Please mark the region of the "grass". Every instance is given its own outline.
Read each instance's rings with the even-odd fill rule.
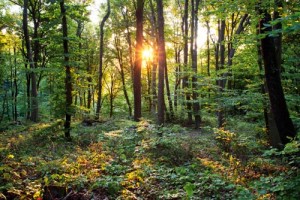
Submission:
[[[198,131],[176,125],[168,125],[160,128],[150,121],[144,120],[138,123],[127,120],[109,120],[94,124],[94,126],[85,126],[79,122],[73,123],[71,142],[66,141],[63,136],[62,125],[61,121],[28,125],[19,125],[2,132],[0,136],[0,199],[47,199],[46,193],[51,189],[52,193],[62,190],[66,191],[60,198],[67,195],[71,198],[80,197],[105,199],[103,198],[116,199],[297,199],[300,194],[300,180],[298,166],[299,157],[295,153],[290,156],[284,156],[282,152],[271,150],[266,151],[264,145],[253,140],[258,133],[259,129],[255,129],[253,124],[240,123],[236,121],[236,127],[231,120],[227,126],[235,128],[228,130],[217,130],[210,127],[211,119],[205,119],[207,126]]]

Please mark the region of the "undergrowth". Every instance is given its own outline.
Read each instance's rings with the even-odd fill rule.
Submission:
[[[69,199],[81,196],[81,198],[118,199],[296,199],[300,196],[299,157],[299,140],[295,139],[282,151],[274,149],[268,149],[256,136],[259,129],[251,128],[252,132],[244,133],[248,125],[243,124],[229,130],[219,129],[211,129],[208,125],[201,130],[194,130],[175,125],[158,126],[148,120],[143,120],[138,123],[127,120],[107,120],[88,127],[79,122],[74,124],[72,128],[72,141],[66,141],[63,136],[62,122],[44,123],[29,126],[20,125],[7,129],[0,134],[0,199],[47,199],[47,192],[57,192],[58,197],[62,198],[68,195]]]

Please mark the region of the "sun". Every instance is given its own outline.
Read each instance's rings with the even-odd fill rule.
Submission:
[[[153,49],[150,47],[146,47],[148,48],[144,48],[142,52],[143,60],[147,62],[150,61],[152,61],[153,57]]]

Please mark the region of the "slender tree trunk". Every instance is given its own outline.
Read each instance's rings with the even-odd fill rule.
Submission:
[[[152,95],[151,110],[152,114],[155,114],[157,111],[157,22],[155,14],[154,6],[153,5],[152,0],[150,0],[151,15],[150,19],[151,23],[151,36],[153,43],[153,60],[152,65],[151,84],[151,97]]]
[[[180,54],[180,50],[181,49],[177,48],[175,50],[175,62],[176,66],[175,73],[175,78],[174,95],[174,108],[175,112],[177,112],[178,106],[178,95],[179,97],[178,91],[180,87],[181,81],[180,75],[181,69],[181,63]]]
[[[207,33],[206,43],[207,47],[207,74],[210,78],[210,28],[209,21],[206,21]]]
[[[158,80],[158,124],[163,126],[164,122],[165,107],[164,100],[164,74],[167,66],[166,59],[165,45],[164,30],[164,23],[163,8],[163,4],[162,0],[157,0],[157,6],[158,26],[158,63],[159,67]]]
[[[225,39],[225,32],[226,24],[225,20],[221,20],[219,32],[219,41],[218,41],[220,49],[219,52],[220,60],[219,64],[218,69],[224,69],[225,61],[225,43],[224,45]],[[219,106],[217,114],[218,122],[218,127],[220,128],[224,126],[225,122],[224,111],[223,107],[223,103],[219,103]],[[219,90],[219,94],[221,97],[224,90],[224,89],[222,86],[223,78],[220,74],[219,77],[218,84]]]
[[[132,109],[128,94],[126,86],[124,67],[122,52],[122,50],[118,47],[120,47],[120,43],[119,39],[115,38],[115,47],[117,51],[117,56],[120,68],[119,71],[121,76],[122,88],[125,98],[128,108],[129,116],[132,116]]]
[[[151,69],[151,64],[149,62],[151,61],[146,61],[146,67],[147,75],[146,73],[147,79],[147,94],[148,106],[148,110],[151,114],[152,101],[151,94],[151,84],[152,86],[151,79],[152,81],[151,74],[152,76]]]
[[[165,80],[166,90],[168,102],[169,110],[169,114],[170,112],[169,116],[170,120],[173,120],[174,118],[174,112],[173,105],[172,101],[170,88],[169,83],[168,73],[167,64],[165,67]]]
[[[92,82],[92,78],[90,77],[87,78],[88,84],[88,88],[87,103],[87,107],[90,111],[91,107],[91,101],[92,93],[91,95],[92,90],[91,86]],[[89,71],[88,72],[89,74]]]
[[[92,106],[91,107],[92,101],[92,91],[93,93],[92,86],[92,73],[93,75],[92,69],[93,57],[94,52],[92,51],[91,53],[87,55],[88,59],[87,71],[89,75],[88,75],[87,79],[88,83],[88,94],[87,99],[88,97],[87,102],[87,108],[90,110]],[[87,46],[89,46],[88,43]]]
[[[13,49],[13,53],[12,56],[9,48],[10,60],[10,79],[11,97],[11,110],[12,118],[15,122],[17,119],[17,91],[17,74],[16,70],[17,72],[16,66],[17,68],[16,52],[16,48],[14,45]],[[12,62],[12,58],[13,56],[13,60]]]
[[[154,61],[152,64],[151,84],[151,97],[152,95],[151,110],[152,114],[155,114],[157,110],[157,65]],[[156,55],[155,58],[153,59],[156,59]]]
[[[38,98],[37,100],[38,94],[38,85],[37,76],[35,72],[33,70],[31,73],[31,89],[32,107],[31,120],[35,122],[39,121],[38,120],[38,109],[39,111],[38,102]],[[40,25],[39,20],[37,15],[36,17],[38,11],[33,11],[34,33],[33,32],[34,46],[33,44],[34,50],[33,58],[34,64],[34,69],[37,69],[38,67],[39,56],[40,50],[40,46],[38,33],[39,25]]]
[[[125,75],[123,67],[122,67],[120,72],[121,74],[122,87],[125,98],[128,108],[128,112],[129,116],[132,116],[132,108],[129,98],[128,93],[126,87],[125,79]]]
[[[79,20],[75,20],[77,24],[76,32],[76,36],[78,39],[79,40],[78,47],[79,54],[77,55],[76,56],[76,60],[74,61],[80,62],[81,60],[81,51],[82,49],[81,36],[83,29],[84,25],[80,18]],[[79,94],[80,106],[84,105],[85,108],[86,106],[85,91],[81,92],[80,93],[81,88],[79,84],[76,88],[78,88],[79,92],[78,92]],[[76,83],[81,82],[80,78],[78,77],[76,81]],[[75,106],[77,102],[77,94],[75,97]],[[77,68],[76,71],[78,70]]]
[[[198,101],[197,84],[197,48],[198,28],[198,9],[200,1],[201,0],[196,0],[196,2],[193,1],[195,0],[192,0],[192,17],[191,22],[192,20],[191,27],[191,36],[192,34],[191,41],[191,45],[192,65],[192,69],[194,74],[192,77],[192,88],[193,90],[192,95],[194,103],[193,104],[193,111],[195,119],[195,127],[196,129],[200,128],[201,119],[200,112],[200,105]]]
[[[30,69],[34,70],[34,64],[32,56],[31,46],[30,41],[28,27],[28,0],[24,0],[23,15],[23,27],[25,43],[27,54],[26,56],[29,63]],[[38,120],[38,112],[37,97],[36,82],[35,73],[31,71],[30,76],[31,81],[26,83],[30,84],[31,83],[31,94],[29,99],[31,99],[30,103],[29,103],[31,106],[30,119],[35,122]],[[29,86],[29,94],[30,92],[30,85]],[[28,89],[27,87],[27,91],[28,93]]]
[[[27,72],[26,75],[26,92],[27,100],[27,104],[26,119],[29,120],[30,120],[31,110],[31,102],[30,98],[31,100],[30,87],[30,81],[31,83],[30,73]],[[25,65],[25,69],[28,69],[28,65],[26,63]]]
[[[114,92],[113,94],[114,90],[113,92],[114,86],[114,78],[116,78],[112,76],[111,78],[110,85],[110,97],[109,95],[110,103],[110,113],[109,115],[111,119],[113,115],[113,109],[114,105],[113,107],[114,99]]]
[[[65,136],[69,141],[71,138],[70,134],[71,124],[71,116],[72,110],[71,112],[72,100],[72,82],[71,69],[69,61],[69,57],[68,38],[68,31],[66,14],[66,10],[64,2],[64,0],[60,0],[60,6],[62,18],[62,22],[63,40],[64,56],[65,72],[66,78],[65,76],[66,104],[66,112],[64,128],[65,128]]]
[[[110,10],[110,0],[107,0],[107,11],[100,24],[100,49],[99,58],[100,56],[98,72],[99,73],[98,78],[98,94],[96,112],[96,118],[99,119],[100,115],[101,106],[102,102],[102,87],[103,69],[103,56],[104,48],[103,50],[104,42],[104,26],[106,21],[109,17],[111,11]]]
[[[183,80],[183,89],[185,89],[189,90],[189,86],[188,82],[189,80],[189,76],[187,71],[188,61],[188,31],[189,27],[188,26],[188,22],[189,0],[185,0],[184,11],[183,21],[184,33],[183,35],[184,39],[184,66],[185,74]],[[192,111],[191,96],[190,91],[187,91],[185,95],[186,95],[186,106],[188,115],[187,124],[192,124],[193,119],[192,118]]]
[[[14,94],[13,98],[14,104],[14,119],[16,122],[18,117],[17,106],[17,101],[18,91],[17,76],[17,61],[16,48],[14,45],[14,78],[13,82],[14,88]]]
[[[13,121],[15,119],[14,108],[14,88],[13,84],[14,76],[13,67],[14,69],[13,65],[12,56],[10,48],[9,49],[9,57],[10,73],[10,80],[11,96],[11,112]]]
[[[134,120],[138,122],[141,117],[141,72],[142,60],[143,40],[143,16],[144,0],[139,0],[138,2],[137,0],[136,17],[136,43],[134,71],[134,75],[133,80],[134,80],[133,84],[134,88]]]

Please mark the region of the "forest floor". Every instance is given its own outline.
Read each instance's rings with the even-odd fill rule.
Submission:
[[[72,141],[66,141],[63,136],[62,121],[47,123],[11,125],[0,133],[0,199],[91,199],[220,199],[299,199],[300,193],[299,154],[299,143],[293,143],[283,151],[267,148],[266,142],[258,137],[250,123],[246,125],[239,125],[231,131],[214,129],[208,124],[200,130],[196,130],[178,125],[168,125],[160,128],[150,121],[144,120],[138,123],[127,120],[116,119],[99,122],[87,123],[78,122],[73,124],[72,133]]]

